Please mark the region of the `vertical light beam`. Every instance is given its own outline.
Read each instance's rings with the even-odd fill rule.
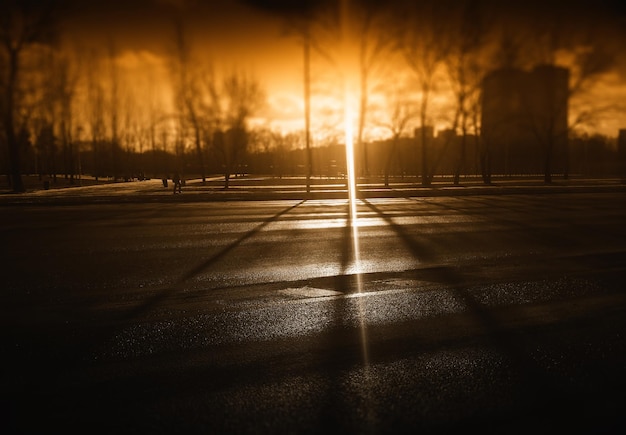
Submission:
[[[356,180],[355,169],[354,146],[354,136],[353,127],[354,123],[353,112],[351,105],[352,101],[350,89],[349,88],[348,79],[346,79],[344,94],[344,114],[345,124],[344,128],[345,134],[346,161],[347,165],[348,181],[348,195],[350,207],[350,222],[354,232],[356,231],[357,225],[356,196]],[[358,240],[356,237],[355,242]]]
[[[356,182],[354,148],[354,114],[355,88],[354,83],[355,71],[357,68],[356,49],[354,48],[349,11],[349,0],[343,0],[341,3],[341,15],[342,37],[341,70],[344,92],[344,126],[346,157],[346,161],[348,180],[348,191],[350,207],[350,223],[354,229],[357,221],[356,208]]]
[[[344,125],[347,171],[348,175],[349,221],[352,231],[354,270],[358,293],[362,292],[361,264],[358,227],[358,220],[356,203],[357,199],[354,148],[354,113],[356,90],[355,92],[354,80],[357,75],[354,71],[358,71],[357,51],[353,43],[353,35],[349,10],[349,0],[342,0],[341,5],[342,40],[343,45],[342,62],[342,70],[344,90]],[[369,356],[365,302],[364,298],[358,298],[357,302],[359,314],[360,329],[363,363],[366,370],[369,366]]]

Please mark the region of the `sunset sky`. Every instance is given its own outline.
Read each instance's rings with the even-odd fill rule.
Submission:
[[[145,77],[150,75],[162,87],[168,87],[168,74],[167,59],[175,51],[174,40],[174,18],[180,17],[185,27],[185,32],[194,48],[193,57],[199,62],[210,64],[219,71],[242,70],[258,79],[266,91],[268,104],[260,116],[271,120],[286,129],[302,128],[302,103],[303,85],[302,50],[297,40],[285,34],[285,19],[270,14],[237,1],[215,3],[178,0],[119,1],[92,1],[76,8],[63,27],[68,30],[70,45],[101,47],[105,53],[110,41],[114,41],[119,65],[140,83],[145,82]]]
[[[205,2],[197,0],[114,0],[81,2],[64,15],[63,29],[70,45],[104,47],[114,41],[118,62],[128,73],[138,88],[150,77],[157,85],[151,92],[167,94],[167,60],[174,50],[173,23],[175,17],[180,17],[195,48],[194,57],[200,62],[210,63],[220,71],[243,70],[257,77],[266,90],[268,104],[258,115],[259,122],[283,131],[303,128],[303,67],[301,46],[296,36],[286,31],[289,20],[284,14],[292,9],[294,2],[279,0],[232,0],[220,2]],[[626,127],[623,103],[626,99],[626,60],[618,59],[615,67],[606,73],[583,98],[596,103],[600,100],[612,108],[595,120],[594,130],[615,137],[618,128]],[[313,56],[313,129],[322,130],[337,122],[334,111],[339,109],[326,81],[332,74],[332,66],[322,56]],[[606,2],[574,1],[562,12],[566,22],[574,22],[585,15],[596,17],[598,28],[612,27],[619,28],[618,23],[626,24],[623,6],[619,7],[620,2]],[[525,15],[532,17],[534,9],[509,1],[510,16]],[[449,97],[436,94],[432,103],[442,114],[451,103]],[[383,73],[382,80],[395,83],[400,81],[401,70],[392,68]],[[441,127],[450,124],[450,116],[443,115],[432,121]],[[378,100],[374,94],[371,102],[375,112]],[[530,1],[522,4],[543,4]],[[577,104],[585,104],[582,98]]]

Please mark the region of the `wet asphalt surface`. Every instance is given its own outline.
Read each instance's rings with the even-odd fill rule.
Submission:
[[[2,277],[3,433],[59,433],[74,430],[94,433],[317,433],[330,430],[349,433],[444,433],[474,430],[492,433],[623,433],[626,428],[626,292],[626,195],[617,192],[566,194],[367,199],[359,201],[356,228],[351,223],[346,200],[306,200],[56,205],[6,205],[2,207]]]

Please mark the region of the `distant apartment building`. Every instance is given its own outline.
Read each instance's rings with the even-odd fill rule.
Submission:
[[[530,71],[515,69],[500,69],[492,72],[485,77],[482,88],[482,100],[481,133],[483,146],[482,153],[485,164],[489,165],[491,174],[560,174],[568,172],[568,155],[567,151],[568,119],[569,69],[546,65],[536,67]]]

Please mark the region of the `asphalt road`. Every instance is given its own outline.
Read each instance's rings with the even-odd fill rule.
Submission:
[[[438,433],[476,431],[492,433],[623,433],[626,428],[626,292],[626,197],[625,193],[564,194],[368,199],[358,202],[358,219],[350,220],[346,200],[321,200],[2,206],[2,297],[3,433],[58,433],[75,430],[104,433],[317,433],[329,430],[350,433]]]

